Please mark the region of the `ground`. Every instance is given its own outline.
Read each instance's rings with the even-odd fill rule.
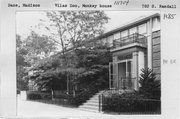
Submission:
[[[95,116],[97,118],[99,115],[102,119],[102,116],[106,116],[107,114],[100,113],[96,112],[90,112],[81,110],[77,108],[62,107],[62,106],[55,105],[42,103],[38,102],[30,101],[20,100],[22,99],[18,98],[17,108],[18,114],[17,112],[18,117],[33,117],[45,117],[43,118],[52,117],[67,117],[75,119],[73,118],[76,117],[90,117]]]

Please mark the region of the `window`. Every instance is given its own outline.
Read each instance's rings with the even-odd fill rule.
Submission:
[[[147,33],[147,28],[146,24],[143,24],[138,26],[138,30],[139,34],[143,34]]]
[[[153,21],[152,25],[153,23],[152,30],[155,31],[160,30],[160,18],[158,17],[154,18],[153,17],[152,23]]]
[[[128,35],[128,30],[124,30],[126,31],[122,31],[121,34],[121,38],[129,36]]]
[[[112,46],[114,38],[114,36],[112,35],[107,38],[107,43],[108,41],[109,46]]]
[[[131,28],[129,31],[129,33],[130,35],[134,33],[137,33],[137,27],[133,27],[135,28]]]
[[[120,37],[120,32],[116,33],[114,35],[114,40],[117,39],[121,38]]]

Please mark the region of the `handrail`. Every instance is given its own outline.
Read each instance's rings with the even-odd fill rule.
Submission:
[[[146,44],[147,40],[146,42],[146,36],[136,33],[133,33],[133,34],[120,38],[113,40],[113,47],[122,46],[124,46],[131,43],[135,43],[136,42],[137,43]]]

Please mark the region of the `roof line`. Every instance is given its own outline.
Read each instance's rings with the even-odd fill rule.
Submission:
[[[150,15],[139,20],[137,20],[133,22],[126,24],[113,30],[107,32],[99,36],[98,36],[95,38],[93,39],[97,39],[106,37],[108,35],[114,34],[113,33],[118,31],[121,30],[122,30],[128,27],[142,22],[154,17],[159,16],[161,15],[159,13],[155,13],[155,14]]]

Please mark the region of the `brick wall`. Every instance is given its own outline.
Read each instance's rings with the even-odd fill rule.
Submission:
[[[152,53],[152,66],[153,70],[157,75],[157,79],[159,79],[160,81],[161,77],[161,52],[160,41],[161,43],[160,36],[160,30],[158,31],[153,32],[152,37],[152,50],[153,48]]]

